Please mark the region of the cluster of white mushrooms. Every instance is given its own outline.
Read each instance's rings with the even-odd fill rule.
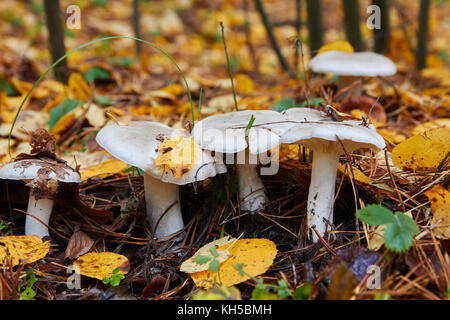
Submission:
[[[312,171],[307,204],[307,225],[323,237],[331,228],[333,221],[333,208],[337,170],[340,156],[362,148],[376,150],[385,148],[385,142],[372,125],[356,120],[336,120],[324,112],[308,108],[293,108],[281,113],[269,110],[246,110],[211,116],[195,124],[192,132],[177,130],[156,122],[147,121],[133,122],[126,125],[109,124],[98,132],[96,139],[99,145],[119,160],[144,171],[144,186],[148,221],[155,237],[162,238],[178,233],[184,228],[180,203],[179,186],[199,181],[227,172],[227,163],[236,165],[240,206],[241,210],[256,211],[264,209],[268,201],[258,170],[262,158],[270,160],[269,152],[283,143],[303,145],[313,151]],[[334,73],[349,76],[366,76],[387,75],[395,73],[395,66],[387,58],[371,53],[347,54],[334,51],[329,51],[315,57],[311,62],[312,71]],[[37,179],[44,168],[38,160],[23,160],[30,163],[12,162],[0,169],[0,179]],[[32,189],[27,213],[48,224],[53,204],[52,199],[37,199]],[[74,183],[80,180],[78,173],[64,166],[64,170],[46,172],[47,178]],[[34,234],[41,237],[48,236],[48,229],[36,219],[26,217],[26,234]],[[308,232],[312,241],[319,240],[315,232]]]
[[[333,207],[337,169],[340,155],[362,148],[377,150],[385,147],[384,139],[378,134],[373,126],[357,120],[335,121],[324,112],[308,108],[294,108],[281,113],[269,110],[241,111],[211,116],[197,123],[191,133],[177,131],[155,122],[137,122],[126,125],[113,124],[105,127],[97,134],[97,142],[112,155],[129,164],[140,168],[145,172],[144,181],[148,220],[156,237],[164,237],[180,231],[184,226],[181,213],[178,186],[202,180],[226,172],[226,164],[235,163],[240,204],[241,209],[252,211],[262,210],[268,202],[261,179],[258,173],[258,155],[264,155],[283,143],[303,145],[314,151],[311,180],[307,206],[308,227],[314,227],[321,236],[325,235],[333,221]],[[164,141],[181,135],[186,139],[193,138],[193,143],[187,145],[200,149],[199,156],[190,170],[179,176],[167,167],[157,166],[157,158],[169,151],[164,148]],[[312,240],[317,241],[316,233],[311,233]],[[253,117],[253,124],[248,125]]]

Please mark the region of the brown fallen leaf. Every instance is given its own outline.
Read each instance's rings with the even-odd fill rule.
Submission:
[[[154,276],[144,288],[142,292],[143,297],[148,297],[157,292],[163,288],[166,282],[166,278],[158,274]]]
[[[94,243],[94,240],[90,238],[87,234],[80,230],[78,226],[75,226],[74,232],[71,237],[67,246],[65,253],[65,258],[69,258],[72,259],[77,258],[82,255],[88,252]]]

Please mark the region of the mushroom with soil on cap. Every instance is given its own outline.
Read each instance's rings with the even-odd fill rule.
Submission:
[[[214,158],[199,148],[187,132],[179,131],[159,123],[148,121],[136,121],[126,125],[110,124],[100,130],[96,137],[98,144],[116,158],[128,164],[139,168],[144,171],[144,187],[148,221],[155,237],[160,238],[176,233],[184,228],[180,203],[179,186],[198,181],[226,172],[226,167],[215,162]]]
[[[65,163],[59,161],[46,158],[40,159],[28,158],[20,159],[20,154],[14,161],[6,164],[0,170],[0,179],[15,180],[32,180],[26,185],[32,189],[30,190],[25,225],[25,235],[35,235],[41,238],[49,236],[48,226],[50,217],[54,206],[54,198],[57,192],[58,183],[77,183],[81,182],[79,173]]]
[[[317,55],[311,59],[309,66],[312,71],[318,73],[331,73],[339,76],[338,84],[339,88],[346,87],[360,77],[367,77],[388,76],[396,74],[396,66],[390,59],[380,54],[372,52],[362,52],[350,53],[341,51],[331,50]],[[361,89],[360,87],[355,91],[355,95],[360,96],[361,94]]]
[[[234,161],[234,154],[238,154],[237,158],[236,169],[240,202],[240,208],[243,210],[254,211],[262,209],[267,202],[263,183],[257,171],[257,155],[262,155],[276,147],[280,144],[281,136],[292,124],[287,123],[281,113],[270,110],[246,110],[210,116],[197,123],[192,132],[195,141],[204,149],[219,153],[233,155]],[[251,124],[252,115],[255,118]],[[230,161],[226,161],[228,165]]]
[[[285,111],[284,115],[288,121],[298,122],[282,136],[282,142],[290,144],[295,143],[303,145],[313,150],[311,181],[309,189],[307,207],[307,224],[309,228],[315,226],[317,232],[323,237],[328,230],[328,224],[333,222],[333,208],[336,178],[340,155],[359,149],[367,148],[377,151],[385,147],[385,141],[376,131],[373,125],[368,125],[364,122],[356,120],[348,120],[336,121],[320,111],[307,108],[295,108]],[[315,243],[319,237],[312,231],[312,239]]]

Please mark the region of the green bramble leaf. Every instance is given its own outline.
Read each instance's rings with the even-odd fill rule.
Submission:
[[[396,220],[392,212],[388,209],[380,205],[376,205],[372,204],[365,207],[357,211],[357,216],[360,220],[369,224],[377,226],[389,223],[396,223]]]
[[[214,259],[210,262],[209,267],[210,272],[214,273],[219,271],[220,266],[220,262],[218,260]]]
[[[416,235],[420,232],[420,230],[413,219],[407,215],[401,212],[396,212],[395,216],[397,219],[397,221],[403,231],[411,234]]]
[[[197,255],[196,257],[195,255],[194,261],[198,264],[202,265],[206,263],[212,259],[211,257],[201,255]]]
[[[413,236],[418,234],[420,230],[413,219],[407,215],[401,212],[396,212],[395,215],[390,210],[379,205],[369,205],[357,211],[357,217],[361,220],[371,225],[379,226],[380,225],[385,225],[385,228],[383,236],[384,244],[388,250],[400,253],[405,252],[410,248],[413,242]]]
[[[102,279],[103,283],[108,284],[108,283],[113,287],[115,287],[119,285],[121,281],[121,280],[125,278],[124,274],[118,272],[120,271],[119,268],[117,268],[113,270],[113,274],[109,277],[106,277]]]
[[[217,258],[219,255],[219,253],[218,253],[216,248],[213,246],[210,248],[209,249],[209,250],[211,254],[214,258]]]

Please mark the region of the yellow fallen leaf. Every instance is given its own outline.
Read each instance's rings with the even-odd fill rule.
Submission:
[[[327,51],[340,51],[350,53],[354,53],[354,50],[350,43],[346,41],[336,41],[329,44],[324,45],[321,47],[320,48],[317,54],[319,54],[323,53]]]
[[[34,235],[28,235],[26,236],[10,236],[0,237],[0,265],[5,266],[15,266],[21,264],[31,263],[41,259],[47,255],[50,247],[50,241],[42,242],[42,239]],[[8,262],[9,259],[12,262]]]
[[[242,94],[249,94],[253,92],[254,88],[253,80],[251,78],[244,74],[238,74],[235,76],[236,84],[236,91]]]
[[[127,164],[119,160],[115,159],[108,159],[100,164],[92,166],[80,171],[80,175],[82,180],[84,180],[93,177],[99,177],[108,175],[121,172],[127,168],[129,168]]]
[[[89,253],[80,257],[72,264],[80,268],[80,274],[93,278],[97,279],[102,280],[106,277],[111,277],[114,270],[118,268],[120,273],[124,274],[128,273],[130,267],[128,259],[122,255],[109,252],[104,252],[100,253]]]
[[[450,151],[450,128],[434,128],[424,132],[424,133],[414,136],[404,141],[395,147],[392,152],[392,159],[396,167],[403,169],[410,169],[418,171],[425,170],[435,169],[440,166]]]
[[[430,189],[425,192],[425,194],[428,198],[430,202],[432,213],[436,212],[438,209],[446,204],[450,204],[450,191],[443,186],[439,184],[434,186]]]
[[[234,244],[229,251],[231,256],[226,261],[221,264],[218,273],[212,273],[208,270],[190,274],[195,284],[199,287],[211,288],[213,284],[218,282],[224,286],[229,287],[247,280],[251,276],[255,277],[267,271],[272,264],[277,252],[275,244],[271,241],[267,239],[241,239]],[[241,276],[236,268],[236,264],[243,264],[242,270],[247,274]],[[219,246],[218,250],[222,249]]]
[[[450,237],[450,203],[447,203],[440,207],[433,213],[433,217],[431,222],[431,226],[434,227],[434,232],[436,236],[437,237],[443,239],[449,239]]]
[[[213,247],[217,248],[218,257],[215,258],[221,263],[225,261],[229,258],[230,254],[228,250],[229,246],[225,246],[238,240],[227,236],[209,243],[200,248],[192,257],[182,263],[180,267],[180,271],[188,273],[193,273],[207,270],[209,266],[209,263],[200,264],[196,262],[196,258],[200,256],[207,257],[211,259],[214,258],[209,250]]]
[[[198,146],[194,141],[192,137],[186,137],[176,136],[165,139],[158,149],[160,155],[156,158],[154,163],[156,167],[160,167],[164,171],[170,171],[175,179],[180,177],[194,168],[200,156],[200,150]]]
[[[71,126],[76,119],[74,112],[70,112],[66,114],[60,119],[58,121],[54,126],[54,127],[50,129],[50,132],[58,139],[60,135],[59,134],[63,132]]]
[[[232,287],[218,286],[214,286],[213,288],[206,290],[201,290],[191,296],[190,300],[242,300],[241,295],[239,289],[233,286]]]
[[[68,82],[69,98],[74,99],[85,102],[89,100],[91,93],[89,86],[84,79],[81,74],[77,73],[72,73],[69,78]]]
[[[382,137],[392,143],[397,144],[401,143],[402,142],[406,139],[406,136],[396,130],[397,129],[391,128],[378,128],[377,131]]]
[[[55,97],[55,98],[50,100],[43,108],[42,111],[44,112],[48,112],[52,109],[60,105],[64,100],[66,98],[64,94],[60,94]]]
[[[427,130],[434,128],[441,128],[445,127],[450,128],[450,118],[443,118],[432,121],[426,122],[422,124],[417,126],[412,130],[412,134],[415,135],[420,134]]]
[[[176,96],[184,92],[184,87],[179,84],[171,84],[161,89],[161,90],[166,92],[172,95]]]
[[[279,159],[281,160],[290,159],[294,159],[298,158],[299,150],[299,145],[295,144],[281,144],[279,150]]]
[[[383,246],[384,242],[384,231],[386,227],[385,225],[381,225],[377,227],[376,226],[374,233],[371,234],[367,239],[367,248],[371,250],[376,251],[380,249]]]

